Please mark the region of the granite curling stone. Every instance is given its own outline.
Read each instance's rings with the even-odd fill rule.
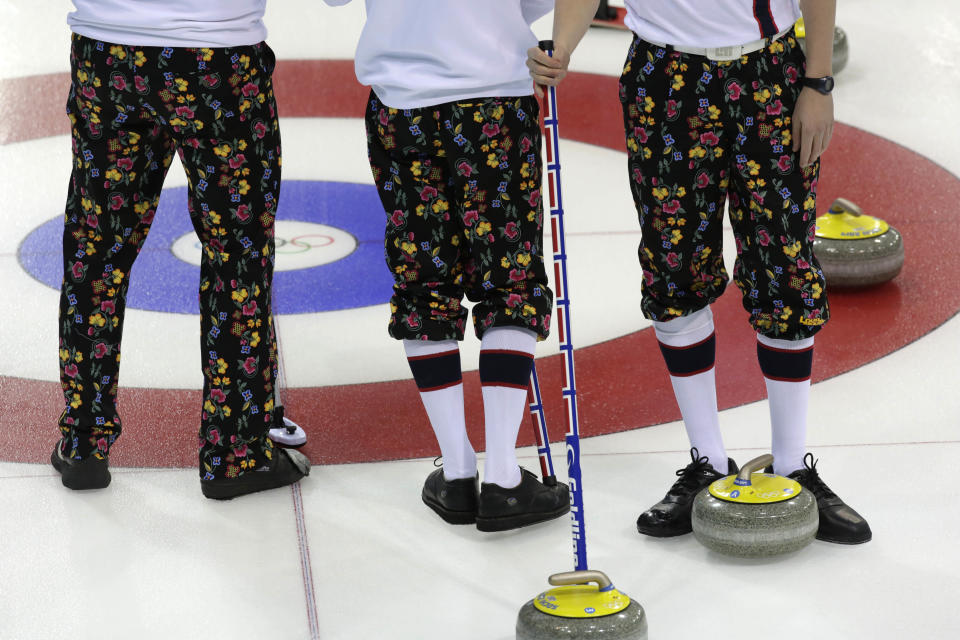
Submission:
[[[801,549],[814,539],[819,525],[819,516],[815,497],[794,480],[773,474],[754,473],[773,462],[773,455],[765,454],[746,463],[739,473],[716,481],[696,496],[692,512],[692,524],[695,537],[705,546],[721,554],[739,557],[768,557],[792,552]]]
[[[831,206],[827,214],[818,217],[813,248],[814,254],[819,262],[828,286],[850,287],[869,286],[891,280],[900,272],[904,262],[904,245],[901,233],[884,221],[874,217],[863,215],[860,207],[846,199],[838,198]]]
[[[843,29],[838,26],[834,26],[834,33],[832,59],[832,70],[834,74],[839,73],[847,64],[849,57],[849,47],[847,35]],[[806,54],[805,29],[803,19],[800,17],[795,26],[795,34],[802,49]]]
[[[614,588],[608,577],[603,572],[590,570],[555,574],[549,577],[549,582],[557,587],[540,594],[521,608],[516,622],[516,640],[584,640],[600,638],[607,640],[647,640],[647,622],[644,610],[640,604]]]

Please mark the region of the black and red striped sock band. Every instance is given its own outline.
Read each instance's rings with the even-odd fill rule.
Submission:
[[[461,364],[459,349],[449,351],[408,358],[408,362],[418,389],[422,392],[435,391],[454,386],[462,382]]]
[[[670,375],[677,377],[688,377],[702,373],[714,367],[716,346],[715,332],[700,342],[688,346],[676,347],[659,342],[659,346]]]
[[[765,377],[774,380],[792,382],[801,382],[810,379],[812,370],[813,350],[813,345],[807,348],[799,350],[780,349],[766,345],[757,341],[757,354],[760,367]]]
[[[481,350],[479,360],[479,373],[482,386],[496,386],[526,389],[529,385],[529,381],[534,358],[532,354],[521,351],[503,350]]]

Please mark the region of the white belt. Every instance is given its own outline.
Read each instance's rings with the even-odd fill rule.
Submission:
[[[762,49],[770,43],[779,39],[790,31],[794,26],[791,26],[772,37],[757,40],[741,45],[722,47],[710,47],[706,48],[671,45],[649,41],[650,44],[660,47],[669,47],[678,52],[703,56],[715,61],[725,61],[736,60],[742,56]]]

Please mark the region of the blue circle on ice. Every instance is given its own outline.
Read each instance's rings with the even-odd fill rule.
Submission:
[[[277,236],[278,268],[274,276],[274,312],[281,314],[308,313],[350,309],[386,303],[391,298],[393,281],[383,258],[384,213],[375,187],[356,183],[320,181],[283,181],[277,218]],[[194,232],[187,209],[187,187],[164,189],[149,235],[132,270],[126,307],[160,312],[198,314],[199,267],[181,256],[184,240]],[[62,277],[62,217],[58,216],[35,229],[25,238],[18,250],[18,259],[23,268],[41,282],[59,291]],[[283,269],[284,253],[288,251],[293,268]],[[296,236],[289,238],[281,237],[286,223]],[[316,257],[292,256],[308,251],[326,254]],[[313,228],[319,233],[306,233]],[[330,253],[334,245],[338,252]]]

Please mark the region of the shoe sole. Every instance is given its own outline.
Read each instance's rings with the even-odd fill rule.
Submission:
[[[847,540],[833,539],[825,537],[821,537],[818,533],[815,537],[818,540],[834,544],[839,544],[851,546],[861,544],[863,544],[872,540],[872,532],[871,535],[865,539],[861,540]]]
[[[472,524],[476,521],[476,513],[473,511],[455,511],[447,509],[438,503],[432,500],[423,493],[421,497],[424,504],[432,510],[446,522],[453,525]]]
[[[111,475],[107,466],[99,464],[90,465],[92,472],[85,470],[82,474],[68,463],[60,459],[57,447],[51,454],[51,463],[54,468],[61,476],[61,481],[64,486],[72,490],[89,490],[106,488],[111,483]]]
[[[676,531],[656,529],[646,529],[638,525],[637,529],[640,534],[652,537],[661,538],[665,538],[678,537],[692,533],[692,529],[683,531]]]
[[[299,482],[304,476],[293,479],[279,479],[268,482],[259,479],[243,481],[243,477],[227,484],[212,484],[212,481],[201,481],[201,488],[203,495],[207,498],[217,500],[229,500],[241,496],[284,487]]]
[[[478,515],[476,519],[476,525],[478,530],[485,532],[495,532],[516,529],[552,520],[570,512],[570,504],[566,504],[561,508],[550,512],[528,513],[511,516],[497,517],[482,517]]]

